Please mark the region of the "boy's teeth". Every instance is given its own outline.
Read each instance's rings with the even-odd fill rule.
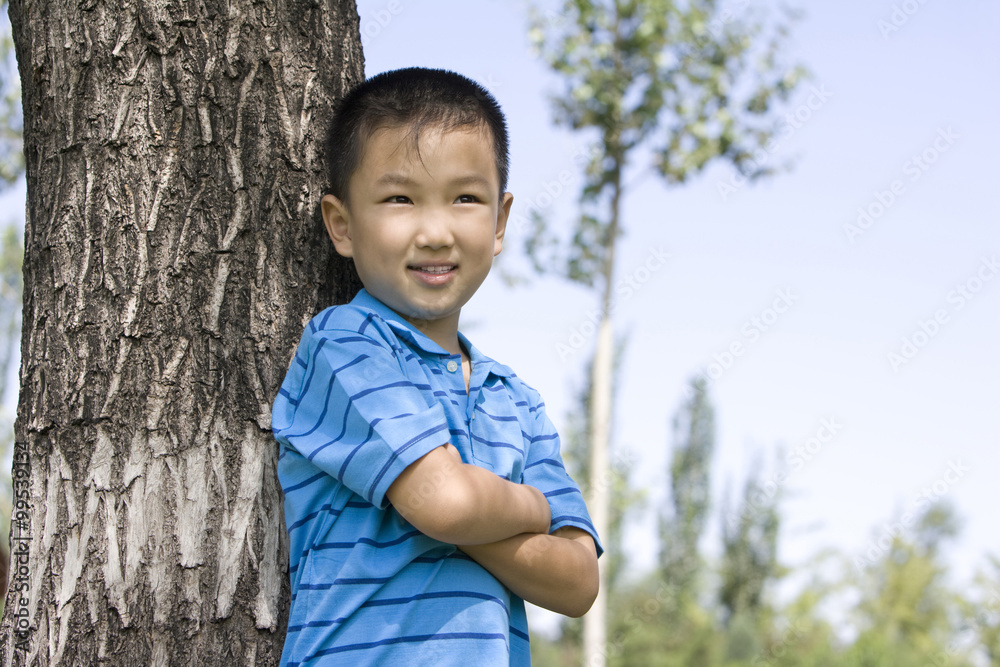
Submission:
[[[421,271],[432,273],[443,273],[451,270],[454,267],[418,267]]]

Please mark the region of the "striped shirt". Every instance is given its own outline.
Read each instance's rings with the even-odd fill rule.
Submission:
[[[273,408],[272,426],[280,448],[278,474],[284,493],[286,523],[290,541],[291,609],[282,665],[529,665],[530,658],[524,602],[456,547],[424,536],[390,506],[385,492],[403,469],[446,441],[457,447],[464,461],[484,467],[509,480],[532,485],[545,493],[551,508],[551,530],[576,525],[597,538],[578,487],[565,471],[559,451],[559,439],[538,394],[506,367],[483,355],[459,334],[472,363],[469,391],[465,388],[460,356],[448,353],[363,289],[350,304],[326,309],[308,324]]]

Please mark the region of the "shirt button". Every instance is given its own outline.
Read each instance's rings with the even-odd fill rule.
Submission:
[[[454,372],[458,369],[458,365],[456,361],[450,359],[447,363],[446,367],[449,372]]]

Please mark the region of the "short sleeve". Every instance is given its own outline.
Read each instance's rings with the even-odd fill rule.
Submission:
[[[592,522],[583,497],[579,487],[566,471],[560,452],[560,438],[554,426],[546,415],[544,403],[536,395],[532,409],[533,419],[522,482],[541,490],[549,502],[551,510],[551,532],[566,526],[575,526],[589,533],[594,539],[598,555],[604,551]]]
[[[449,442],[449,430],[443,408],[437,401],[429,404],[419,386],[405,376],[390,342],[350,331],[321,331],[300,346],[273,410],[273,426],[276,438],[375,506],[384,509],[388,504],[385,494],[391,484],[404,469],[430,451]]]

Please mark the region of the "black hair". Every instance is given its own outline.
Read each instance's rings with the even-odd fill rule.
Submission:
[[[380,73],[359,84],[337,103],[326,138],[325,150],[330,192],[341,201],[347,202],[349,180],[360,164],[364,144],[377,129],[412,126],[415,143],[424,126],[435,126],[450,130],[462,127],[479,127],[488,131],[492,139],[500,188],[499,197],[506,191],[509,169],[509,141],[505,118],[495,98],[481,85],[457,73],[441,69],[407,68]]]

